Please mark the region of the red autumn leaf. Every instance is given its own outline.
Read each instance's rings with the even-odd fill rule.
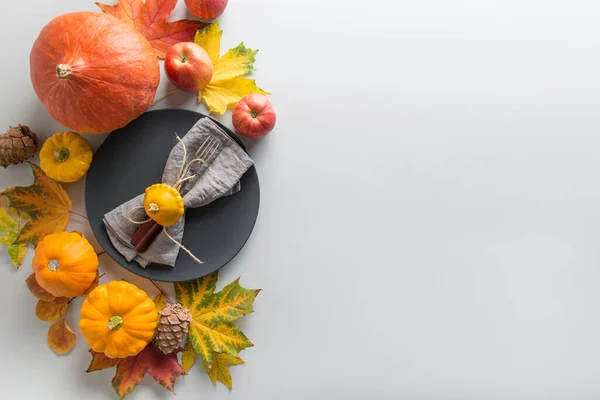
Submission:
[[[103,12],[114,16],[131,26],[143,34],[153,47],[158,58],[164,59],[167,52],[172,45],[181,42],[193,41],[197,30],[202,29],[207,25],[203,22],[185,19],[173,22],[166,22],[166,20],[174,9],[178,0],[144,0],[118,0],[116,5],[107,5],[95,2]]]
[[[26,283],[31,293],[36,297],[41,300],[49,302],[54,300],[57,298],[51,294],[41,287],[38,283],[36,279],[35,274],[31,274],[26,280]]]
[[[110,359],[103,354],[95,352],[90,349],[92,356],[92,360],[88,369],[86,372],[91,372],[111,367],[116,365],[117,369],[116,374],[112,381],[113,387],[118,395],[122,399],[132,392],[142,381],[146,373],[151,376],[164,387],[174,393],[174,387],[175,381],[178,377],[186,374],[179,362],[177,356],[181,349],[167,355],[162,354],[154,345],[150,344],[136,356],[129,357],[122,359]]]
[[[118,364],[118,363],[124,359],[115,359],[107,357],[104,353],[100,353],[93,351],[91,348],[89,351],[92,355],[92,360],[88,368],[87,373],[104,369],[112,367]]]

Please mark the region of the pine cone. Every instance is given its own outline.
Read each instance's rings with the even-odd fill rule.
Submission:
[[[5,134],[0,135],[0,164],[5,168],[12,164],[18,164],[33,156],[37,152],[38,142],[36,134],[30,131],[29,127],[18,124],[20,125],[17,127],[10,127]]]
[[[179,304],[168,304],[159,314],[158,333],[155,339],[155,344],[158,349],[165,354],[170,354],[178,347],[187,333],[189,326],[192,321],[192,317],[188,310]]]

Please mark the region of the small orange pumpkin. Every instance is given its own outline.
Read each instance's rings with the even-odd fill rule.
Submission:
[[[155,304],[144,291],[132,284],[124,281],[113,281],[105,285],[99,286],[90,293],[81,308],[80,329],[88,344],[94,351],[103,353],[110,358],[122,358],[136,355],[144,349],[154,336],[157,325],[158,315]]]
[[[74,232],[60,232],[62,233],[48,235],[40,242],[36,249],[32,264],[32,268],[35,273],[36,280],[41,287],[51,294],[57,297],[73,297],[81,295],[90,287],[95,280],[98,268],[98,258],[92,246],[81,234]]]

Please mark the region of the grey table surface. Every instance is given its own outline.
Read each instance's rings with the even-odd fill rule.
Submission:
[[[590,0],[405,0],[232,0],[222,20],[224,50],[242,42],[259,49],[256,78],[270,92],[279,117],[277,129],[267,139],[249,144],[261,177],[262,203],[256,230],[240,255],[222,271],[221,285],[241,276],[244,286],[263,288],[253,314],[242,321],[244,331],[256,345],[242,354],[248,365],[233,368],[234,391],[214,387],[198,366],[176,384],[177,399],[432,399],[600,399],[600,341],[600,247],[600,156],[600,107],[599,2]],[[116,399],[110,384],[113,371],[84,374],[90,358],[81,335],[76,350],[67,357],[56,357],[46,346],[47,325],[34,316],[35,301],[23,282],[30,272],[31,250],[21,270],[14,271],[4,250],[0,250],[0,303],[3,307],[0,335],[0,399]],[[28,52],[41,27],[58,14],[80,10],[96,10],[92,0],[4,1],[0,20],[2,60],[0,127],[24,122],[44,138],[63,128],[49,117],[34,95],[29,80]],[[103,258],[104,280],[126,278],[155,295],[154,287]],[[31,183],[27,165],[0,171],[0,188]],[[169,399],[173,396],[148,377],[129,399]],[[191,95],[177,94],[155,106],[188,108],[206,112]],[[67,185],[77,211],[83,211],[83,182]],[[89,233],[86,223],[73,217],[70,227]],[[76,301],[68,319],[75,325],[80,301]],[[186,16],[182,0],[174,17]],[[172,89],[164,78],[158,94]],[[89,138],[96,148],[104,136]],[[221,121],[231,127],[229,113]]]

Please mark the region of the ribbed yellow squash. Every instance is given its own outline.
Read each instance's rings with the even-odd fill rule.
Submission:
[[[122,281],[113,281],[107,284],[99,286],[90,293],[81,308],[80,329],[88,344],[94,351],[103,353],[110,358],[122,358],[136,355],[144,349],[153,338],[157,327],[158,315],[155,304],[144,291],[132,284]]]

